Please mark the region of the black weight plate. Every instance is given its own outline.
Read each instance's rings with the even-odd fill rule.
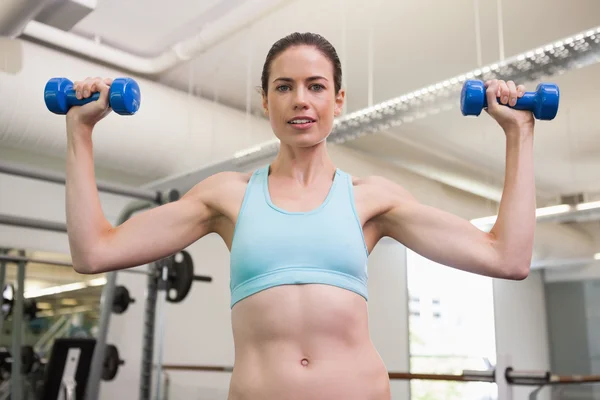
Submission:
[[[107,381],[112,381],[116,377],[120,364],[119,354],[117,347],[113,345],[107,344],[105,348],[105,354],[102,373],[102,380]]]
[[[37,306],[37,302],[35,300],[31,299],[25,299],[24,302],[24,316],[26,316],[31,320],[32,320],[36,319],[37,315],[37,313],[39,310]]]
[[[129,305],[132,301],[129,292],[127,288],[123,286],[117,286],[115,288],[113,300],[112,311],[117,314],[122,314],[127,310]]]
[[[169,272],[169,279],[167,287],[167,300],[172,303],[178,303],[184,300],[187,296],[191,288],[194,276],[194,269],[192,257],[187,251],[183,250],[180,253],[182,257],[182,261],[177,261],[177,257],[173,257],[173,262]]]
[[[32,346],[21,346],[21,357],[22,361],[21,370],[23,374],[27,374],[31,372],[36,359],[34,350]]]

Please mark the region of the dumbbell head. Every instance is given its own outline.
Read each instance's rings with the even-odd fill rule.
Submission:
[[[461,91],[460,104],[462,114],[466,116],[479,116],[483,109],[486,102],[486,89],[483,81],[477,80],[466,80]]]
[[[536,118],[542,120],[551,120],[555,118],[558,112],[560,95],[559,89],[556,84],[548,83],[539,83],[536,89],[536,101],[533,110],[531,110]]]
[[[73,83],[69,80],[65,78],[51,78],[46,84],[44,90],[44,99],[48,110],[56,114],[66,114],[70,107],[67,96],[67,93],[73,89]]]
[[[82,105],[98,99],[98,92],[89,98],[80,100],[76,98],[73,88],[73,82],[66,78],[52,78],[46,83],[44,91],[44,98],[46,106],[52,113],[65,115],[73,105]],[[133,115],[139,110],[141,97],[139,86],[136,81],[130,78],[118,78],[113,80],[109,93],[109,103],[113,111],[121,115]]]
[[[140,105],[141,95],[138,83],[134,80],[130,78],[118,78],[113,80],[110,90],[110,95],[109,99],[111,107],[117,114],[124,115],[134,115],[139,109]]]

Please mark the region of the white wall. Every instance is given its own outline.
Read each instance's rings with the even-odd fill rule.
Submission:
[[[522,281],[511,281],[495,279],[493,283],[494,297],[496,340],[496,348],[499,362],[508,357],[508,364],[517,370],[530,370],[545,371],[550,369],[550,361],[543,274],[541,271],[532,271],[528,278]],[[528,395],[534,388],[530,387],[508,387],[512,394],[512,399],[526,399]],[[549,389],[545,388],[540,394],[539,400],[549,399]],[[505,371],[499,371],[501,376]]]
[[[369,258],[369,308],[371,337],[387,368],[391,372],[404,372],[409,371],[410,364],[409,343],[407,280],[406,248],[397,242],[388,238],[383,238],[372,251]],[[410,386],[408,381],[394,380],[390,382],[393,399],[408,399],[410,394]]]

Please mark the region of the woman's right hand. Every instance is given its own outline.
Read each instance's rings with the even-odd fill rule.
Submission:
[[[80,124],[92,130],[95,125],[98,122],[111,112],[109,101],[109,90],[113,80],[110,78],[88,78],[82,81],[75,81],[73,87],[76,92],[76,96],[79,100],[91,97],[94,93],[99,92],[100,96],[97,101],[93,101],[82,106],[75,106],[71,107],[67,114],[67,121],[78,125]]]

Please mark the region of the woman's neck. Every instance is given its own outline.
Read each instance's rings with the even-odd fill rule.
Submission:
[[[327,151],[326,142],[322,142],[317,145],[310,147],[302,148],[289,146],[282,143],[278,154],[270,166],[270,174],[279,176],[292,178],[302,184],[308,184],[316,179],[326,176],[330,178],[336,170],[336,168]]]

